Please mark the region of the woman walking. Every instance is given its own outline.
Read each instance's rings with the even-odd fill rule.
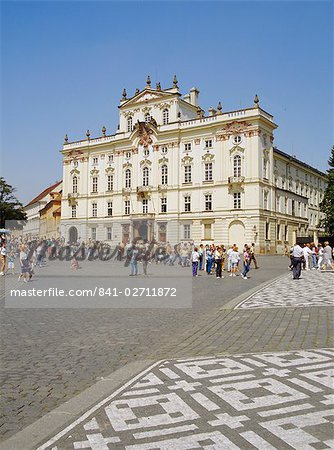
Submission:
[[[243,257],[244,265],[242,276],[243,279],[247,279],[247,273],[248,273],[250,269],[250,265],[251,257],[250,250],[248,246],[245,246],[244,251]]]

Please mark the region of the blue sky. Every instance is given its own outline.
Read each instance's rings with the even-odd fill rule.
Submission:
[[[171,85],[173,74],[177,74],[181,92],[186,93],[193,85],[200,89],[200,104],[205,110],[221,101],[225,111],[251,106],[255,93],[259,94],[261,107],[272,114],[279,127],[275,135],[275,146],[322,170],[326,169],[329,152],[333,142],[333,91],[333,7],[330,1],[234,2],[216,1],[172,2],[88,2],[52,2],[1,2],[2,28],[2,164],[1,173],[9,183],[16,186],[19,199],[25,203],[62,176],[61,156],[59,152],[62,146],[64,134],[68,133],[70,140],[82,139],[89,127],[92,136],[100,135],[101,126],[106,125],[108,133],[114,133],[118,122],[117,106],[124,86],[130,95],[137,88],[144,88],[147,74],[151,74],[152,82],[160,81],[163,89]]]

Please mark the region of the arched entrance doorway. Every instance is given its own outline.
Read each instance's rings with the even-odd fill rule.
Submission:
[[[231,245],[236,244],[238,247],[241,251],[245,243],[245,229],[244,224],[240,221],[232,221],[229,227],[229,245]]]
[[[78,238],[78,232],[76,227],[72,226],[69,230],[69,243],[73,243],[77,242]]]

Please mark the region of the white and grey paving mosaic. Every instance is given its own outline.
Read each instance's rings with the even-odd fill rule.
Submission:
[[[334,274],[330,272],[307,271],[303,271],[301,280],[293,280],[290,274],[282,277],[247,298],[237,305],[234,309],[274,308],[287,307],[332,306],[334,305]],[[299,283],[298,289],[295,288],[297,283]]]
[[[249,354],[236,356],[208,357],[160,362],[138,376],[117,392],[108,397],[41,446],[37,450],[90,449],[94,450],[125,449],[129,450],[170,449],[184,450],[200,448],[207,449],[279,449],[322,450],[334,448],[333,429],[333,361],[334,351],[329,349]]]

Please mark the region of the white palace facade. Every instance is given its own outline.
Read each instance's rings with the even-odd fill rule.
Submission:
[[[66,135],[62,151],[63,157],[63,177],[61,219],[61,235],[69,242],[77,239],[105,241],[113,245],[139,237],[173,243],[192,240],[197,244],[215,243],[234,244],[255,243],[257,252],[266,253],[282,253],[285,244],[291,244],[300,236],[309,236],[314,242],[318,240],[319,205],[326,186],[326,174],[273,147],[274,131],[277,127],[272,116],[261,108],[256,95],[253,107],[223,113],[221,104],[206,115],[198,103],[199,90],[192,88],[186,96],[181,96],[175,76],[171,88],[162,90],[159,82],[154,89],[148,76],[146,87],[128,98],[125,89],[119,107],[119,124],[116,134],[108,135],[104,126],[101,136],[92,139],[88,130],[84,140],[70,143]]]

